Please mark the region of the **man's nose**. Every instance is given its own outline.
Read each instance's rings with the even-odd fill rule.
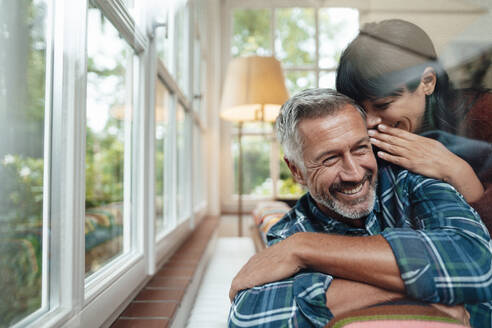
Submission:
[[[348,155],[343,158],[345,159],[344,160],[342,170],[340,174],[340,177],[342,181],[353,182],[360,182],[364,176],[364,170],[358,163],[352,155]]]
[[[379,116],[375,115],[369,111],[367,111],[366,118],[367,128],[372,129],[376,128],[376,126],[382,122],[381,118]]]

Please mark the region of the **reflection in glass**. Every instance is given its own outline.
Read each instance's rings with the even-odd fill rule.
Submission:
[[[160,80],[158,80],[156,86],[155,115],[155,221],[157,235],[166,229],[170,224],[169,217],[170,219],[169,194],[166,189],[166,176],[165,172],[168,172],[170,162],[167,158],[168,126],[169,108],[169,92]]]
[[[86,181],[85,256],[85,269],[86,275],[93,273],[100,267],[123,252],[123,244],[124,216],[129,214],[124,213],[124,189],[125,185],[124,176],[125,166],[129,164],[125,159],[129,154],[129,145],[124,140],[131,140],[132,115],[130,106],[131,100],[131,78],[131,67],[132,53],[125,41],[120,38],[118,32],[106,18],[101,16],[101,12],[95,8],[90,8],[88,12],[88,36],[87,49],[88,53],[87,94]]]
[[[301,91],[308,88],[312,88],[316,87],[316,77],[315,72],[311,71],[285,71],[286,82],[286,86],[288,90],[290,95],[292,96]]]
[[[233,14],[233,34],[231,44],[231,53],[233,57],[249,55],[271,56],[272,52],[271,45],[271,21],[272,17],[270,9],[252,10],[235,10]]]
[[[268,137],[262,136],[253,136],[243,135],[241,140],[242,144],[243,158],[243,195],[266,196],[271,196],[273,193],[273,184],[270,175],[270,164],[271,141],[268,140]],[[231,150],[233,158],[235,176],[234,179],[234,193],[238,195],[238,166],[239,146],[237,138],[234,138],[231,143]]]
[[[359,27],[358,20],[359,22],[358,11],[354,9],[344,8],[324,8],[319,10],[320,48],[319,64],[321,68],[335,68],[338,64],[339,59],[342,52],[345,49],[349,42],[353,40],[358,33]]]
[[[177,131],[176,136],[176,142],[177,170],[177,196],[176,200],[177,212],[177,217],[179,222],[185,219],[187,213],[185,195],[186,185],[187,181],[186,177],[188,176],[187,167],[188,161],[186,161],[188,151],[190,150],[185,148],[185,113],[184,109],[180,103],[177,107],[176,118],[176,127]]]
[[[198,126],[194,126],[194,130],[193,139],[194,137],[193,148],[194,157],[193,164],[193,197],[194,203],[193,205],[194,209],[201,204],[205,193],[203,189],[204,185],[203,181],[204,179],[204,172],[205,160],[203,150],[202,137],[201,132]]]
[[[175,19],[176,25],[176,41],[177,46],[176,53],[176,59],[177,63],[176,70],[176,77],[178,84],[185,94],[188,94],[188,88],[186,76],[187,72],[187,51],[186,22],[186,13],[187,7],[183,5],[176,13]]]
[[[47,269],[43,264],[42,254],[48,251],[48,245],[43,243],[43,199],[44,147],[45,91],[46,59],[46,32],[48,9],[46,1],[0,1],[0,39],[3,45],[0,49],[0,291],[0,327],[9,327],[42,307],[42,288],[49,288],[42,285],[42,272]]]
[[[202,84],[205,78],[205,74],[202,72],[205,67],[205,62],[201,56],[201,44],[199,39],[194,39],[194,50],[193,59],[194,63],[193,67],[194,71],[193,82],[193,109],[197,112],[203,112],[202,104],[204,103],[202,100],[203,95]]]
[[[298,66],[311,65],[315,63],[316,44],[315,43],[315,26],[314,9],[294,8],[278,9],[276,19],[276,31],[275,46],[277,58],[286,66]]]

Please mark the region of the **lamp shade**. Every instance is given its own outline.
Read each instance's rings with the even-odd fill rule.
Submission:
[[[264,121],[271,122],[275,121],[281,106],[289,98],[285,83],[280,62],[273,57],[250,56],[235,58],[229,63],[223,89],[221,105],[221,118],[226,120],[239,122],[254,121]]]

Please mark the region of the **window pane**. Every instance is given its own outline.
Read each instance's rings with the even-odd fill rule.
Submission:
[[[123,230],[129,228],[124,226],[124,204],[125,199],[124,192],[130,181],[125,181],[125,167],[130,163],[124,158],[130,158],[131,124],[131,69],[132,53],[125,41],[120,38],[118,32],[98,9],[92,8],[88,10],[88,46],[87,101],[86,175],[86,200],[85,245],[86,249],[85,266],[87,276],[109,261],[123,252]]]
[[[193,109],[197,112],[201,112],[202,96],[202,83],[203,79],[202,74],[202,69],[201,64],[202,66],[201,49],[201,44],[199,39],[195,39],[194,44],[194,51],[193,58],[194,62],[193,85]]]
[[[270,177],[270,159],[271,143],[268,139],[268,137],[260,136],[243,136],[241,141],[242,147],[243,179],[243,194],[247,195],[264,196],[271,196],[273,193],[273,188],[272,181]],[[235,179],[234,190],[235,195],[239,193],[238,185],[238,170],[239,148],[238,140],[237,137],[232,140],[232,153],[234,164]]]
[[[185,148],[185,113],[184,109],[180,103],[177,107],[176,118],[176,128],[177,133],[176,137],[177,161],[177,196],[176,201],[178,222],[182,221],[185,217],[187,213],[185,208],[186,204],[185,195],[186,185],[188,176],[187,175],[187,160],[186,153],[190,150]]]
[[[179,85],[185,94],[188,94],[189,91],[187,75],[188,74],[187,67],[189,66],[187,60],[188,60],[187,47],[188,37],[187,20],[186,22],[187,17],[186,13],[187,7],[183,5],[176,13],[175,19],[176,25],[176,58],[177,62],[176,71],[176,78]]]
[[[286,81],[286,86],[288,90],[290,95],[294,95],[300,91],[308,88],[312,88],[316,87],[316,77],[315,72],[309,71],[285,71]]]
[[[256,54],[256,55],[267,56],[272,54],[271,43],[271,9],[263,9],[259,10],[235,10],[233,14],[233,33],[231,47],[231,53],[233,57],[235,57]]]
[[[335,89],[336,87],[336,72],[332,71],[332,72],[321,71],[320,74],[319,87],[322,88],[328,88]]]
[[[193,149],[194,154],[193,165],[193,184],[194,208],[199,205],[200,205],[204,197],[203,182],[203,168],[205,164],[205,160],[203,150],[202,137],[200,129],[196,125],[194,128],[194,138]]]
[[[42,271],[48,269],[43,266],[42,254],[48,251],[48,246],[43,241],[43,214],[44,134],[45,104],[46,44],[45,36],[48,10],[46,1],[0,1],[0,39],[3,45],[0,49],[0,224],[0,320],[0,327],[10,326],[42,307],[42,288],[49,288],[42,285]]]
[[[158,56],[162,61],[168,70],[169,72],[171,69],[171,47],[169,35],[166,38],[166,29],[164,28],[159,28],[155,29],[155,37],[156,51]]]
[[[316,51],[315,44],[315,28],[314,9],[292,8],[287,9],[278,9],[276,12],[276,36],[275,45],[277,58],[281,61],[283,65],[290,66],[298,66],[311,65],[315,64],[315,55]]]
[[[168,135],[169,100],[169,92],[159,79],[156,86],[155,115],[155,221],[157,235],[158,234],[166,229],[170,223],[169,217],[170,219],[169,193],[166,187],[166,183],[168,184],[167,176],[166,174],[170,168],[169,166],[170,162],[168,158],[167,148],[168,139]]]
[[[319,64],[321,68],[336,68],[341,54],[351,40],[353,40],[358,33],[359,28],[358,19],[359,21],[358,10],[346,8],[325,8],[319,10],[320,40],[320,60]]]

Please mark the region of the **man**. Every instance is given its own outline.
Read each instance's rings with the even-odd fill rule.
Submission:
[[[378,169],[367,132],[364,113],[351,99],[328,89],[309,89],[296,95],[283,105],[276,126],[279,139],[284,149],[285,159],[295,179],[307,187],[308,191],[288,214],[269,231],[267,238],[272,246],[251,258],[232,282],[230,296],[233,301],[228,325],[236,327],[324,326],[333,316],[355,309],[405,296],[427,302],[451,305],[464,304],[471,316],[471,324],[477,327],[490,327],[490,303],[474,304],[492,300],[492,259],[489,234],[477,214],[453,187],[440,181],[420,176],[403,169],[384,163]]]

